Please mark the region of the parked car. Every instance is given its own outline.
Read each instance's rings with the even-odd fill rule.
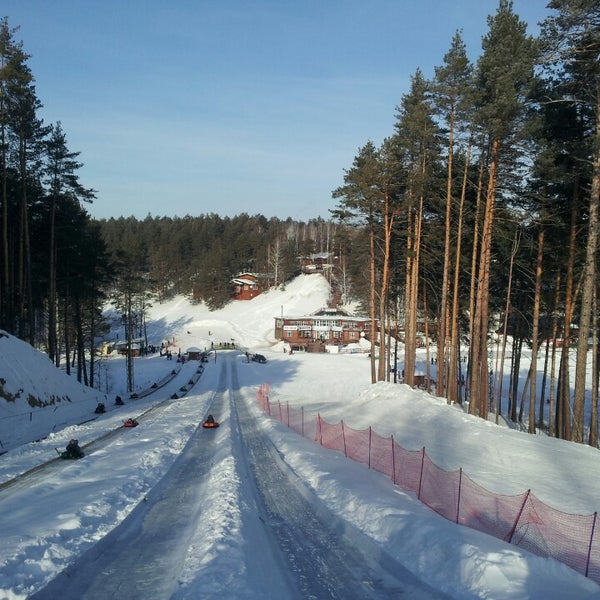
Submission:
[[[253,354],[252,359],[255,362],[257,362],[261,364],[265,364],[267,361],[265,357],[263,355],[259,354]]]

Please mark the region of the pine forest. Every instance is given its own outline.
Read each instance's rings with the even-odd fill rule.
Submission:
[[[458,30],[429,80],[419,68],[412,76],[409,89],[391,109],[395,125],[381,144],[357,139],[358,150],[333,191],[330,217],[303,222],[245,214],[225,218],[213,213],[166,217],[92,219],[86,208],[101,200],[101,193],[80,184],[80,152],[70,150],[62,123],[45,124],[39,115],[42,104],[17,28],[5,17],[0,23],[0,219],[1,223],[0,328],[34,345],[85,385],[94,386],[94,342],[105,332],[102,311],[108,299],[116,303],[131,331],[141,328],[147,306],[180,293],[216,309],[231,301],[232,278],[243,272],[266,274],[271,286],[282,286],[299,272],[299,258],[322,252],[333,258],[329,277],[343,303],[356,302],[372,322],[371,382],[388,381],[398,375],[388,367],[402,341],[405,384],[414,385],[416,348],[425,341],[438,362],[436,382],[428,380],[428,390],[484,419],[502,415],[533,433],[542,430],[556,437],[598,447],[598,253],[600,186],[600,4],[595,0],[551,0],[538,37],[531,36],[509,0],[499,0],[497,12],[490,16],[477,60],[472,62]],[[531,370],[523,385],[521,355],[527,347],[534,366],[543,357],[543,385]],[[199,198],[199,204],[214,205],[213,198]],[[490,359],[492,345],[503,359]],[[569,360],[575,364],[574,382],[569,374]],[[509,389],[501,389],[508,373]]]

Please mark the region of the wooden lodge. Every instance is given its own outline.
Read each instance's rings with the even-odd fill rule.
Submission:
[[[275,338],[288,343],[292,350],[302,350],[312,352],[325,351],[326,345],[342,346],[358,342],[363,337],[370,339],[371,320],[366,317],[349,316],[338,308],[324,308],[311,315],[305,316],[281,316],[275,318]]]
[[[269,288],[269,277],[267,274],[247,273],[242,273],[230,280],[233,286],[232,296],[236,300],[250,300],[264,291]]]
[[[324,274],[326,272],[330,271],[333,267],[334,256],[329,252],[319,252],[321,253],[316,253],[305,256],[298,257],[300,269],[304,274],[320,273]]]

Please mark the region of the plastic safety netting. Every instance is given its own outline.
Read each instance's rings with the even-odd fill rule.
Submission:
[[[269,402],[269,387],[266,383],[257,391],[257,401],[265,412],[301,435],[329,449],[341,452],[347,457],[389,477],[402,489],[414,493],[420,501],[450,521],[488,534],[539,555],[554,558],[600,584],[600,533],[596,528],[597,513],[589,515],[566,514],[553,508],[539,500],[529,490],[521,494],[508,496],[491,492],[474,482],[461,470],[449,472],[437,466],[427,455],[424,448],[420,450],[407,450],[395,442],[392,436],[382,437],[371,429],[354,430],[342,422],[332,424],[315,415],[279,402]]]

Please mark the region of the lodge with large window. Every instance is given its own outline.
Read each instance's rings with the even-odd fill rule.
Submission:
[[[275,338],[288,343],[292,350],[325,351],[327,346],[342,346],[358,342],[362,338],[370,339],[371,323],[370,319],[365,317],[349,316],[339,309],[324,308],[312,315],[306,316],[281,316],[275,318]]]

